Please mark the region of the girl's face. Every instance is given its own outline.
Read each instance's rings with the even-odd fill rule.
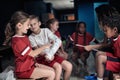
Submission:
[[[35,19],[31,19],[30,22],[30,27],[31,25],[30,30],[35,33],[39,31],[41,23],[42,22],[38,21],[35,17]]]
[[[117,32],[117,28],[116,27],[114,28],[113,29],[105,25],[103,29],[105,34],[108,38],[114,37],[115,36]]]
[[[86,28],[84,24],[82,23],[83,24],[79,24],[79,32],[82,34],[84,34],[86,30]]]
[[[60,22],[56,21],[50,25],[50,29],[54,31],[57,31],[59,27],[59,23]]]
[[[30,20],[28,19],[27,18],[26,22],[22,23],[24,24],[19,23],[18,22],[17,27],[20,33],[22,34],[26,34],[29,28],[30,28],[29,23]]]

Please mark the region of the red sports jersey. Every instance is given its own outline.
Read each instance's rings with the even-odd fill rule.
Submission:
[[[58,31],[56,31],[55,34],[57,37],[61,38],[60,32]]]
[[[34,68],[34,58],[28,55],[28,52],[29,54],[32,49],[30,45],[30,44],[29,40],[27,36],[14,36],[12,39],[12,48],[15,55],[15,60],[16,68],[15,66],[16,69],[15,70],[17,77],[22,78],[29,78],[32,73],[32,72]]]
[[[120,35],[115,39],[113,40],[113,44],[114,54],[113,55],[120,58]]]
[[[77,44],[84,45],[84,35],[82,34],[78,34],[77,40],[78,38],[77,43]],[[93,40],[93,36],[91,35],[87,32],[86,33],[86,45],[90,45],[88,44]],[[71,36],[72,41],[75,43],[76,39],[75,41],[76,36],[76,32],[74,32]],[[80,51],[80,52],[84,52],[84,48],[80,47],[78,47]]]
[[[120,35],[115,39],[113,41],[113,45],[114,53],[112,54],[113,53],[109,53],[107,52],[106,54],[107,56],[106,69],[111,71],[114,72],[120,72]]]

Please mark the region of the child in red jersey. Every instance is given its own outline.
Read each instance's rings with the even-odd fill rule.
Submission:
[[[72,41],[74,45],[73,49],[72,60],[79,66],[80,65],[78,61],[78,59],[82,59],[81,60],[84,64],[84,66],[87,70],[87,59],[89,56],[89,51],[87,51],[82,47],[76,46],[76,44],[83,45],[83,46],[91,44],[89,43],[93,41],[96,43],[98,43],[98,42],[90,33],[86,32],[86,23],[84,22],[79,22],[76,27],[76,32],[75,32],[70,36],[70,40]]]
[[[55,35],[61,39],[61,36],[59,30],[58,32],[59,25],[59,21],[58,20],[53,18],[54,19],[49,19],[46,24],[46,25]],[[69,58],[68,57],[68,53],[65,52],[62,44],[61,46],[58,51],[57,51],[59,56],[63,57],[65,59]]]
[[[114,52],[114,53],[105,52],[99,51],[101,52],[97,52],[96,57],[97,72],[98,80],[103,80],[104,68],[107,68],[105,69],[111,71],[115,73],[119,73],[120,71],[120,34],[119,36],[120,30],[120,25],[119,20],[120,22],[120,16],[116,14],[116,15],[111,16],[107,17],[104,17],[103,21],[102,22],[103,29],[105,34],[107,37],[108,38],[112,38],[113,40],[112,39],[112,44]],[[89,51],[93,49],[94,48],[99,48],[103,45],[102,44],[98,45],[100,44],[96,45],[91,45],[85,46],[85,49]]]
[[[11,46],[12,46],[13,51],[15,55],[15,73],[18,78],[31,78],[36,79],[45,77],[48,80],[54,80],[55,76],[55,73],[53,69],[44,65],[43,65],[36,63],[35,64],[34,58],[38,55],[45,49],[50,47],[51,45],[52,44],[48,44],[43,46],[42,47],[35,50],[32,50],[32,46],[31,48],[30,43],[28,37],[24,34],[26,34],[29,28],[29,15],[21,11],[16,11],[18,12],[15,12],[11,18],[10,22],[7,24],[7,28],[8,26],[10,30],[6,30],[9,31],[10,35],[9,37],[8,35],[8,38],[12,38]]]

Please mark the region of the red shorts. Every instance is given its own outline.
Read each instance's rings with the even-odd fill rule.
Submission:
[[[34,67],[32,67],[31,70],[30,70],[23,72],[19,72],[21,73],[16,72],[17,79],[18,78],[25,78],[23,79],[27,78],[25,79],[30,78],[31,75],[34,69]]]
[[[62,63],[64,59],[61,57],[55,54],[54,56],[54,60],[50,61],[51,62],[46,61],[45,57],[40,55],[40,56],[36,58],[36,61],[41,64],[47,65],[48,66],[53,67],[53,65],[57,62],[61,64]]]
[[[120,72],[120,58],[116,57],[111,53],[106,52],[108,53],[106,53],[107,56],[106,69],[113,72]]]
[[[19,62],[16,62],[16,68],[15,72],[17,77],[20,78],[30,78],[31,75],[35,67],[34,63],[35,65],[34,58],[28,55],[27,55],[25,59],[24,58],[22,62],[22,59],[20,62],[19,58],[17,61]]]

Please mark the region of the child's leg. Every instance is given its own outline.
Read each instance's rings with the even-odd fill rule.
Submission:
[[[60,80],[61,74],[62,72],[62,68],[60,64],[56,62],[55,62],[53,66],[53,67],[55,70],[56,75],[55,76],[55,80]]]
[[[69,80],[71,74],[72,68],[72,64],[69,62],[65,60],[64,60],[61,65],[63,66],[61,67],[65,70],[64,79],[65,80]]]
[[[84,52],[80,54],[80,58],[83,63],[85,68],[87,68],[87,59],[89,56],[89,52]]]
[[[43,68],[38,68],[38,67],[34,69],[33,73],[32,73],[30,78],[38,79],[39,78],[44,78],[44,77],[48,79],[46,80],[54,80],[55,76],[55,72],[51,70]]]
[[[95,69],[97,72],[97,68],[98,64],[97,65],[98,60],[98,58],[97,60],[98,56],[103,54],[105,52],[100,51],[98,52],[96,52],[95,55]]]
[[[51,67],[41,64],[38,63],[34,66],[41,68],[47,69],[53,71],[55,70]]]
[[[79,63],[78,61],[79,57],[77,52],[73,52],[71,56],[72,61],[73,61],[78,67]]]
[[[114,80],[118,80],[116,79],[120,80],[120,74],[118,73],[113,73],[113,76]]]
[[[105,66],[104,68],[104,63],[106,63],[107,59],[107,57],[105,53],[106,52],[97,52],[96,59],[97,72],[98,79],[99,78],[102,80],[103,78],[104,70]]]

